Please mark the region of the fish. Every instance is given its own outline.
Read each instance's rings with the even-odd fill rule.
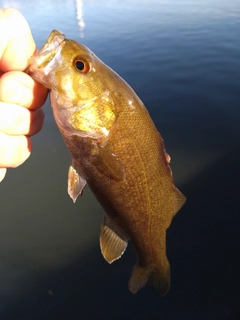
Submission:
[[[146,285],[152,286],[163,296],[168,292],[170,285],[170,266],[166,253],[166,230],[170,226],[172,219],[185,202],[186,197],[175,187],[170,166],[170,157],[166,152],[163,140],[143,103],[134,91],[122,78],[103,62],[87,47],[73,40],[67,39],[61,31],[53,30],[40,50],[30,58],[27,74],[50,90],[50,98],[53,116],[72,158],[68,173],[68,193],[74,202],[83,191],[84,187],[88,185],[105,212],[100,232],[100,247],[102,255],[108,263],[112,263],[123,255],[130,240],[137,253],[137,261],[134,267],[128,284],[129,290],[134,294]]]

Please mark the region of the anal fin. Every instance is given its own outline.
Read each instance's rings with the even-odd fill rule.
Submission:
[[[82,193],[84,188],[86,184],[86,181],[81,175],[74,160],[72,159],[69,167],[68,176],[68,193],[69,195],[72,199],[75,204],[78,195]]]
[[[111,263],[120,258],[126,249],[128,242],[128,241],[116,228],[112,226],[110,221],[106,215],[105,214],[101,228],[100,239],[100,246],[102,254],[105,259],[108,263]]]

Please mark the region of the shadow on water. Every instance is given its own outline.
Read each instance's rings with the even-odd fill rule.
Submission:
[[[240,209],[238,185],[240,176],[239,166],[240,160],[240,155],[237,148],[216,163],[197,176],[181,189],[189,200],[181,211],[175,218],[168,232],[168,256],[171,263],[172,279],[171,289],[166,297],[162,298],[151,288],[145,288],[134,296],[127,290],[127,283],[136,257],[131,244],[123,257],[112,265],[108,265],[102,257],[97,243],[83,255],[67,266],[35,278],[27,294],[4,310],[1,314],[1,319],[47,320],[102,319],[179,319],[234,320],[240,319],[240,314],[239,237]]]

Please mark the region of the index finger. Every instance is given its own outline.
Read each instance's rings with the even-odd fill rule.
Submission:
[[[1,9],[0,12],[0,70],[3,72],[14,70],[24,71],[28,65],[28,60],[33,54],[36,48],[30,29],[27,22],[23,16],[17,10],[11,9]]]

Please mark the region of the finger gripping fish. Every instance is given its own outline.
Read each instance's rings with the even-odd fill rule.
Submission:
[[[88,48],[72,40],[67,39],[61,32],[54,30],[38,53],[31,58],[28,72],[34,79],[50,89],[50,95],[53,114],[57,125],[72,156],[68,177],[68,192],[74,203],[87,183],[101,205],[105,209],[105,214],[101,228],[100,239],[100,248],[105,259],[110,263],[121,257],[127,246],[128,241],[131,241],[137,252],[138,261],[133,270],[129,283],[129,288],[132,293],[136,293],[140,289],[147,284],[154,286],[163,296],[169,290],[170,280],[170,268],[166,253],[166,230],[169,226],[173,217],[185,202],[185,198],[174,184],[169,164],[170,158],[165,150],[163,140],[140,99],[125,81],[91,52]]]

